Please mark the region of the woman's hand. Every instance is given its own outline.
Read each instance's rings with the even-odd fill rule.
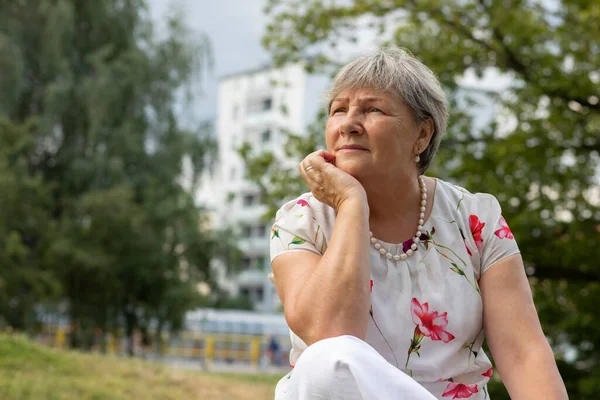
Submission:
[[[366,193],[363,187],[356,178],[338,168],[334,165],[335,157],[334,155],[323,150],[320,150],[308,155],[299,165],[299,169],[302,177],[309,187],[316,199],[338,210],[344,202],[351,200],[362,200],[366,201]]]

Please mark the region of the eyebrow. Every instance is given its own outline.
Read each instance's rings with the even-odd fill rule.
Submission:
[[[359,101],[361,103],[384,101],[384,99],[379,97],[370,96],[370,97],[361,98]],[[331,110],[332,105],[336,102],[341,102],[346,101],[349,99],[347,97],[343,98],[338,97],[330,101],[330,102],[328,106],[329,113]]]
[[[381,97],[369,96],[371,97],[364,97],[358,100],[359,105],[360,104],[367,103],[372,103],[381,102],[385,100]],[[336,97],[336,98],[332,100],[329,104],[329,109],[331,109],[331,106],[336,102],[341,102],[348,101],[348,97]]]
[[[373,96],[369,97],[360,98],[359,101],[360,102],[368,102],[379,101],[383,101],[384,99],[380,97],[376,97]],[[337,98],[333,99],[331,103],[338,101],[346,101],[349,99],[346,97],[344,98]]]

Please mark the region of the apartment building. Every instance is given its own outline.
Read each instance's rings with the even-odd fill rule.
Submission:
[[[319,110],[323,105],[322,96],[329,83],[327,76],[308,75],[300,63],[278,68],[267,66],[223,77],[219,80],[216,130],[219,147],[218,165],[209,190],[203,190],[202,198],[214,211],[213,227],[231,227],[240,237],[238,245],[244,254],[239,268],[241,272],[234,277],[225,275],[225,265],[220,268],[220,283],[233,294],[243,294],[249,297],[257,310],[267,312],[278,310],[279,302],[274,288],[267,278],[269,270],[269,235],[271,224],[260,220],[266,209],[261,204],[257,188],[245,179],[245,165],[236,150],[245,142],[249,142],[256,152],[271,151],[281,163],[295,164],[300,160],[289,160],[284,156],[283,147],[285,143],[284,129],[299,134],[305,132],[308,125],[314,121]]]

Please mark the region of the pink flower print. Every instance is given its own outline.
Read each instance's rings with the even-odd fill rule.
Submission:
[[[416,325],[409,347],[405,367],[408,371],[408,375],[412,376],[412,370],[408,369],[409,360],[413,352],[420,356],[419,350],[421,349],[421,344],[424,337],[428,337],[432,340],[437,341],[442,340],[445,344],[456,338],[444,329],[448,324],[446,311],[441,315],[436,311],[429,312],[429,304],[426,302],[421,305],[417,299],[413,298],[411,302],[411,312],[413,321]]]
[[[431,232],[425,231],[427,232],[422,232],[419,238],[421,243],[425,246],[426,249],[430,248],[429,247],[430,242],[433,240],[433,236],[435,232],[435,227],[432,227]],[[406,252],[414,242],[414,238],[408,241],[403,243],[403,251]]]
[[[481,235],[484,227],[485,223],[481,222],[476,215],[470,215],[469,220],[471,233],[474,240],[479,251],[482,252],[483,240]]]
[[[494,232],[497,237],[501,239],[507,238],[508,239],[514,239],[514,236],[507,223],[505,219],[501,216],[499,221],[500,229],[499,229]]]
[[[301,207],[308,207],[310,208],[309,204],[306,200],[302,199],[299,199],[297,202],[297,204],[301,205]]]
[[[468,246],[467,247],[466,241],[464,241],[465,247],[469,256],[472,256],[472,253]]]
[[[492,377],[493,373],[493,367],[490,367],[487,371],[482,374],[482,376],[484,376],[490,378]]]
[[[414,242],[414,241],[412,238],[404,242],[403,243],[403,252],[406,253],[410,248],[411,250],[411,246]]]
[[[467,244],[465,235],[464,234],[462,229],[460,228],[459,227],[459,231],[463,240],[465,247],[469,256],[472,256],[472,253]]]
[[[411,303],[411,307],[413,322],[418,325],[417,327],[424,336],[429,337],[434,341],[441,340],[446,344],[456,337],[444,329],[448,325],[447,315],[447,311],[440,315],[437,311],[429,312],[429,304],[426,302],[421,305],[417,299],[413,298]]]
[[[463,398],[468,398],[473,394],[478,392],[478,388],[476,384],[468,385],[466,384],[450,382],[442,395],[444,397],[448,397],[453,396],[452,399]]]

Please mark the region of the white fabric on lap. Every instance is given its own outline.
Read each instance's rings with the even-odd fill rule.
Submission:
[[[387,400],[391,399],[406,400],[435,400],[434,396],[410,377],[390,364],[374,349],[365,342],[353,336],[342,336],[338,337],[322,340],[310,346],[303,352],[290,376],[281,380],[276,389],[275,400]]]

